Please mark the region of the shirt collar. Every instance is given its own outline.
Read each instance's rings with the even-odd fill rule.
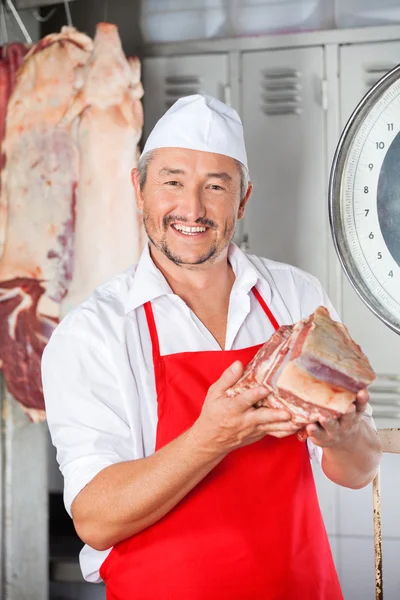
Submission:
[[[126,314],[144,304],[166,294],[174,294],[164,276],[156,266],[151,257],[148,243],[144,248],[136,268],[135,272],[125,305],[125,312]],[[228,252],[228,258],[236,277],[232,293],[249,293],[255,284],[256,285],[267,304],[271,299],[271,289],[268,283],[261,275],[245,253],[240,250],[234,243],[231,243]]]
[[[135,309],[149,301],[151,301],[160,296],[173,293],[167,281],[161,272],[156,266],[151,257],[148,242],[143,250],[135,271],[133,279],[125,305],[125,314]]]
[[[228,258],[236,277],[232,292],[235,293],[245,293],[249,294],[252,288],[256,286],[267,305],[271,300],[272,294],[270,286],[266,279],[262,276],[248,256],[241,250],[235,244],[231,243],[228,254]]]

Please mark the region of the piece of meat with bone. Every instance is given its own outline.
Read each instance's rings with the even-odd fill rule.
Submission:
[[[40,363],[42,351],[59,316],[61,301],[65,294],[72,276],[73,241],[76,191],[79,173],[78,152],[71,126],[58,127],[72,97],[75,80],[75,68],[85,64],[93,45],[92,39],[67,26],[61,33],[47,36],[31,49],[17,75],[16,85],[8,105],[4,146],[5,166],[1,174],[1,215],[6,221],[5,243],[0,262],[0,358],[7,388],[34,421],[44,418],[44,405],[40,376]]]
[[[63,315],[90,295],[95,288],[137,261],[140,253],[140,224],[136,213],[135,198],[130,173],[137,163],[137,146],[142,133],[143,116],[141,99],[143,92],[140,76],[140,64],[138,59],[125,57],[116,25],[101,23],[97,25],[93,54],[80,74],[81,87],[62,122],[67,124],[78,120],[78,142],[80,161],[80,179],[77,194],[74,263],[73,279],[61,307]]]
[[[308,318],[289,326],[283,326],[263,345],[254,358],[248,365],[238,383],[227,391],[228,396],[235,396],[244,390],[260,385],[266,388],[266,405],[272,408],[283,408],[292,415],[292,422],[302,428],[324,416],[328,416],[337,419],[346,412],[355,399],[357,392],[365,388],[373,382],[376,376],[361,348],[353,341],[346,327],[342,324],[331,319],[328,310],[321,305]],[[300,439],[305,439],[304,431],[299,433]]]

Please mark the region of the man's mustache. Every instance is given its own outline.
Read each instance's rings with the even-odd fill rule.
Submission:
[[[185,224],[189,221],[185,217],[179,216],[170,215],[163,218],[163,226],[165,231],[172,222],[176,223]],[[212,229],[216,228],[216,224],[212,220],[205,218],[197,218],[195,224],[199,226],[204,226]]]

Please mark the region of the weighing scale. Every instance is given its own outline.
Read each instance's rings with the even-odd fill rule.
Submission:
[[[342,267],[356,292],[373,313],[395,332],[400,334],[400,65],[389,72],[365,95],[351,116],[341,136],[333,161],[329,189],[329,214],[334,243]],[[379,473],[373,483],[374,503],[374,527],[376,599],[383,600],[381,519]],[[400,435],[400,430],[396,430],[395,434]]]

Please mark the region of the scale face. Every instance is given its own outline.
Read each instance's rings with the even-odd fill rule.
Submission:
[[[389,327],[400,334],[400,65],[382,78],[367,94],[358,105],[345,128],[338,145],[332,167],[329,194],[330,221],[335,247],[344,270],[356,291],[368,307]]]

